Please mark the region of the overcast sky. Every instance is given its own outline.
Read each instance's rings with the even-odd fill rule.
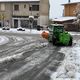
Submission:
[[[63,15],[63,11],[64,7],[60,4],[68,3],[68,0],[50,0],[50,19],[61,17]],[[71,2],[80,2],[80,0],[71,0]]]

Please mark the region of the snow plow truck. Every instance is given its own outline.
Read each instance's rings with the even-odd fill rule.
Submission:
[[[66,31],[64,30],[64,26],[61,24],[52,24],[48,26],[48,29],[49,33],[44,31],[42,33],[42,37],[47,39],[48,41],[53,43],[53,45],[58,45],[71,46],[72,45],[72,41],[73,39],[71,35]]]

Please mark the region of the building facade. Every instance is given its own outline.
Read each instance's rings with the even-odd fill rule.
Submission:
[[[23,0],[25,1],[21,0],[23,1],[0,1],[0,24],[1,28],[3,26],[9,26],[15,28],[20,27],[29,28],[30,19],[31,15],[33,18],[32,23],[33,21],[33,28],[36,28],[37,25],[43,26],[47,26],[48,25],[49,15],[49,0]]]
[[[75,13],[76,7],[79,2],[75,2],[73,3],[69,3],[63,4],[64,8],[64,16],[75,16]]]
[[[72,17],[72,19],[68,20],[68,22],[64,24],[65,28],[65,30],[72,31],[80,31],[80,27],[76,22],[75,24],[77,17],[76,18],[78,10],[79,9],[80,11],[80,5],[79,7],[80,3],[80,2],[72,2],[74,3],[69,3],[63,4],[64,8],[64,16],[67,17]],[[78,20],[78,22],[79,22],[79,21]]]

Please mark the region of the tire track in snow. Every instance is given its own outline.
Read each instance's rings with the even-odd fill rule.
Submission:
[[[0,61],[1,63],[7,60],[10,60],[11,58],[10,57],[14,58],[12,57],[22,53],[28,52],[33,50],[37,47],[39,47],[43,45],[43,42],[42,45],[40,45],[41,43],[37,41],[33,41],[28,43],[26,41],[25,45],[17,47],[11,47],[5,50],[1,51],[1,55],[0,53],[1,56]],[[8,58],[9,56],[9,59]],[[16,58],[16,57],[15,56],[15,58]]]
[[[49,50],[47,50],[46,51],[45,50],[46,49],[40,51],[43,51],[46,53],[41,53],[37,52],[37,54],[35,53],[26,59],[27,62],[29,60],[30,61],[29,64],[26,64],[24,69],[22,71],[24,72],[21,72],[21,73],[16,76],[18,77],[11,79],[14,80],[24,80],[22,79],[27,80],[25,79],[30,80],[39,80],[36,78],[40,77],[37,75],[40,75],[40,72],[43,72],[46,66],[50,64],[50,61],[51,63],[53,58],[57,59],[55,58],[57,56],[54,55],[55,53],[56,52],[52,50],[52,51],[50,54]],[[48,52],[45,52],[47,51],[49,51]],[[55,56],[54,58],[53,55]],[[52,53],[54,52],[54,54]],[[55,49],[56,49],[56,48],[55,47]],[[57,50],[58,50],[58,49],[57,48]],[[30,67],[27,67],[28,66]],[[25,70],[25,68],[26,68],[26,69]],[[19,71],[20,71],[20,70],[19,69]]]
[[[19,69],[18,70],[14,71],[11,73],[8,74],[8,75],[4,74],[4,76],[1,78],[1,80],[9,80],[9,79],[11,80],[10,78],[13,78],[13,77],[18,75],[18,73],[20,73],[23,74],[26,70],[28,71],[33,68],[34,66],[37,65],[38,63],[36,63],[36,60],[37,60],[37,62],[39,62],[39,60],[38,59],[40,59],[41,61],[40,62],[42,62],[42,60],[41,60],[42,58],[45,59],[47,57],[47,55],[45,55],[45,58],[43,58],[43,55],[40,55],[40,53],[37,52],[37,53],[34,53],[31,55],[31,57],[34,56],[34,59],[29,62],[27,62],[27,64],[24,65]],[[35,56],[37,55],[38,56],[38,58],[35,59]],[[37,55],[37,53],[38,53],[40,56]],[[29,57],[27,59],[29,59]],[[9,77],[8,77],[9,74]],[[41,57],[39,58],[39,57]],[[34,62],[33,61],[34,60]],[[35,62],[35,64],[34,63]]]

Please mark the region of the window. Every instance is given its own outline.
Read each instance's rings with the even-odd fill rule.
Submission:
[[[29,7],[29,11],[33,10],[32,9],[32,7]]]
[[[1,11],[5,11],[5,4],[3,2],[1,5]]]
[[[29,20],[21,20],[21,27],[25,28],[29,28]]]
[[[29,7],[29,10],[32,11],[39,11],[39,5],[33,5]]]
[[[25,3],[24,8],[26,8],[26,4]]]
[[[15,11],[19,11],[19,5],[14,5],[14,9]]]

